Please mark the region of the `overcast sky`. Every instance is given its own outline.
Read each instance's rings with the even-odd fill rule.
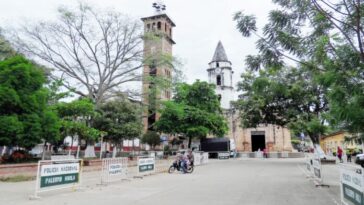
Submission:
[[[192,83],[196,79],[207,80],[207,65],[211,60],[218,41],[221,40],[225,48],[228,58],[233,63],[234,77],[234,85],[239,80],[239,76],[245,68],[244,59],[246,55],[256,53],[255,43],[255,38],[243,38],[236,28],[235,23],[232,19],[234,13],[242,10],[246,13],[255,14],[258,18],[258,26],[262,26],[266,22],[268,13],[274,7],[270,0],[164,0],[167,7],[167,13],[177,26],[174,29],[174,39],[176,43],[173,49],[174,55],[182,60],[184,72],[187,78],[187,82]],[[77,6],[78,0],[0,0],[0,27],[7,27],[12,24],[22,23],[25,21],[34,21],[52,19],[56,18],[58,6],[62,5]],[[123,13],[135,18],[139,18],[152,15],[154,11],[151,5],[156,0],[85,0],[81,2],[85,2],[100,8],[112,8]]]

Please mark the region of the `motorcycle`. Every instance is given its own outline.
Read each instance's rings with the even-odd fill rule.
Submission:
[[[168,173],[172,173],[177,170],[177,171],[181,171],[182,172],[183,170],[181,166],[181,163],[180,163],[176,161],[169,167],[168,172]],[[191,164],[188,160],[187,165],[187,167],[186,172],[188,173],[192,173],[194,169],[194,166],[192,162]]]

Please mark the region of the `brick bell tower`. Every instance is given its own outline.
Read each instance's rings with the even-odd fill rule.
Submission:
[[[161,56],[172,56],[172,48],[175,43],[172,38],[172,30],[175,25],[165,12],[166,5],[160,3],[153,3],[153,7],[155,8],[155,14],[152,16],[141,18],[144,24],[144,52],[143,56],[145,64],[143,71],[143,103],[144,111],[143,115],[144,133],[148,130],[153,130],[153,124],[159,119],[160,115],[157,111],[159,103],[158,102],[165,100],[170,100],[172,96],[172,89],[167,87],[161,88],[155,85],[155,83],[152,79],[161,78],[171,82],[172,80],[172,68],[170,65],[164,64],[159,60]]]

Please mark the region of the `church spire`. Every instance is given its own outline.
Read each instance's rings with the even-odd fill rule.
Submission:
[[[226,52],[225,54],[225,50],[221,42],[222,41],[219,41],[214,54],[213,58],[211,62],[230,62],[227,57]]]

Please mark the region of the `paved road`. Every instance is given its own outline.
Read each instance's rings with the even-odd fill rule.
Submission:
[[[83,190],[73,192],[65,190],[51,193],[43,193],[41,200],[31,201],[27,199],[34,186],[34,182],[10,183],[0,183],[0,204],[32,204],[40,205],[44,204],[59,205],[111,205],[115,204],[132,205],[180,205],[193,204],[206,205],[308,205],[322,205],[339,204],[339,199],[338,174],[336,165],[325,168],[324,173],[329,172],[325,180],[331,185],[330,189],[324,188],[315,188],[314,183],[306,178],[302,171],[304,165],[302,159],[241,159],[239,160],[212,161],[207,165],[197,167],[193,174],[160,174],[139,179],[135,179],[125,182],[116,182],[106,187],[95,186],[98,179],[96,174],[87,174]]]

